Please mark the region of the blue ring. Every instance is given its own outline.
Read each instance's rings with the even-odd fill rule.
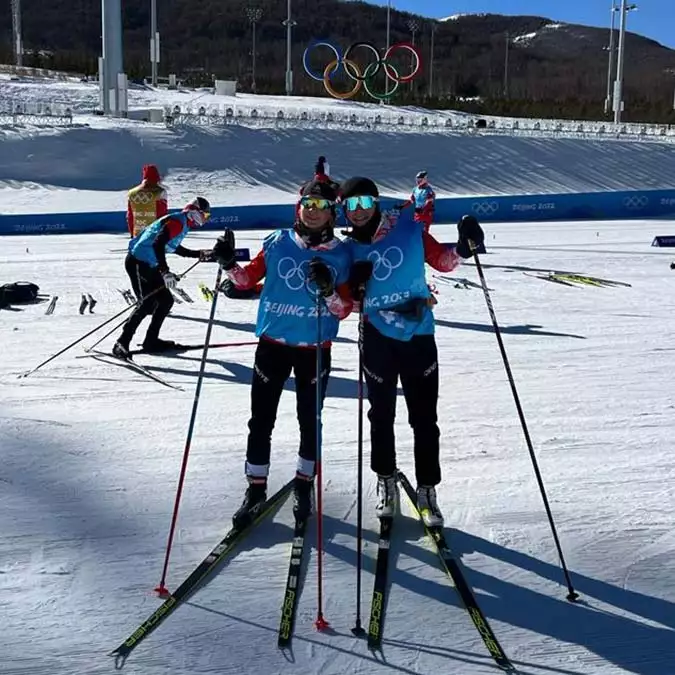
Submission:
[[[303,53],[303,66],[307,74],[313,79],[320,82],[324,81],[323,71],[320,76],[313,72],[308,62],[308,56],[310,51],[314,48],[320,46],[325,46],[332,50],[338,63],[337,68],[330,74],[329,79],[338,73],[343,64],[343,57],[339,48],[326,41],[316,41],[308,46]]]

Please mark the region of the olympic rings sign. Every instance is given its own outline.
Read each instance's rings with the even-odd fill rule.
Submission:
[[[390,46],[382,58],[378,49],[371,42],[355,42],[342,54],[340,48],[327,41],[316,41],[308,46],[303,53],[303,65],[306,73],[313,79],[323,83],[327,92],[335,98],[343,100],[352,98],[363,88],[370,97],[377,100],[385,100],[394,94],[402,83],[412,81],[419,73],[421,66],[421,57],[419,51],[414,45],[407,43],[398,43]],[[326,65],[322,73],[316,73],[310,66],[309,57],[312,50],[323,46],[331,50],[336,57]],[[390,62],[390,57],[398,50],[405,50],[410,52],[413,64],[411,72],[406,75],[400,75],[398,71]],[[339,92],[333,87],[332,78],[339,72],[342,67],[347,75],[355,84],[353,88],[345,92]],[[368,64],[363,71],[353,59],[354,53],[359,48],[370,51],[375,60]],[[384,92],[376,92],[373,88],[374,78],[379,74],[382,69],[387,79],[387,85]],[[389,89],[389,82],[393,82],[393,87]]]

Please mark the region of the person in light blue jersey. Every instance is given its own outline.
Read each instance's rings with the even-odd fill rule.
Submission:
[[[433,301],[425,279],[425,260],[440,271],[450,271],[458,265],[460,258],[470,256],[467,240],[482,241],[482,230],[475,220],[475,227],[461,230],[457,248],[448,250],[436,242],[418,222],[398,223],[397,216],[380,212],[378,187],[367,177],[354,177],[341,184],[339,199],[351,228],[348,235],[354,261],[350,277],[353,298],[359,303],[364,316],[362,341],[364,374],[367,383],[371,434],[371,468],[378,476],[378,500],[375,513],[381,518],[392,517],[398,496],[396,482],[396,460],[394,426],[396,407],[397,384],[400,377],[413,433],[418,508],[427,526],[440,526],[444,521],[437,502],[435,487],[441,480],[437,410],[439,388],[438,357],[434,333]]]
[[[409,199],[395,207],[400,210],[410,205],[414,205],[414,220],[424,226],[425,231],[428,231],[433,221],[436,195],[428,180],[428,171],[421,171],[416,174],[416,185]]]
[[[245,267],[237,266],[234,255],[234,236],[231,231],[219,239],[214,249],[214,255],[238,289],[250,288],[265,278],[258,309],[256,335],[260,338],[255,357],[251,389],[251,411],[245,469],[248,485],[243,503],[232,519],[236,527],[249,522],[258,513],[266,498],[271,451],[271,436],[283,387],[294,371],[300,437],[299,454],[294,485],[294,513],[297,520],[306,519],[312,512],[312,491],[317,453],[316,440],[316,349],[320,347],[323,371],[320,386],[323,400],[331,367],[331,341],[336,337],[340,320],[349,314],[352,304],[347,283],[351,262],[349,249],[334,234],[336,192],[334,186],[324,181],[313,180],[303,186],[293,229],[278,230],[267,236],[259,254]],[[322,344],[317,346],[317,322],[316,291],[323,296],[321,311]]]
[[[121,334],[113,348],[113,353],[117,358],[130,359],[130,342],[145,317],[152,316],[143,344],[143,350],[147,352],[161,352],[181,347],[177,343],[159,338],[159,332],[174,303],[170,288],[175,288],[180,277],[170,271],[166,258],[167,251],[182,257],[199,258],[203,261],[211,261],[211,250],[191,250],[182,246],[182,242],[191,230],[202,226],[210,218],[210,204],[204,197],[197,197],[185,206],[182,212],[160,217],[130,240],[125,265],[134,292],[138,299],[138,304],[124,326]]]

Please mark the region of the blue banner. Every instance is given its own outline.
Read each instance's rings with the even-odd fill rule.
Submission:
[[[563,220],[567,221],[608,219],[625,220],[675,216],[675,189],[571,194],[531,195],[509,196],[438,198],[436,202],[435,223],[455,223],[465,214],[473,214],[480,222],[518,222]],[[125,212],[120,211],[83,213],[20,215],[0,215],[0,235],[17,234],[35,234],[126,233]],[[204,229],[221,230],[226,226],[234,230],[257,229],[269,230],[292,225],[295,207],[291,204],[216,207],[212,209],[212,217]],[[382,198],[382,208],[390,208],[399,200]],[[404,218],[412,218],[412,207],[402,212]]]
[[[675,236],[656,236],[652,242],[652,246],[659,247],[675,247]]]

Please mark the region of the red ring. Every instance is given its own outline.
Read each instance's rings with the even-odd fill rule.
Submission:
[[[383,59],[381,60],[388,78],[399,83],[410,82],[417,74],[421,67],[421,56],[417,48],[410,43],[397,43],[388,48]],[[390,67],[387,61],[392,53],[396,49],[406,49],[412,53],[416,61],[416,65],[412,72],[409,75],[398,77],[389,73],[388,69]]]

